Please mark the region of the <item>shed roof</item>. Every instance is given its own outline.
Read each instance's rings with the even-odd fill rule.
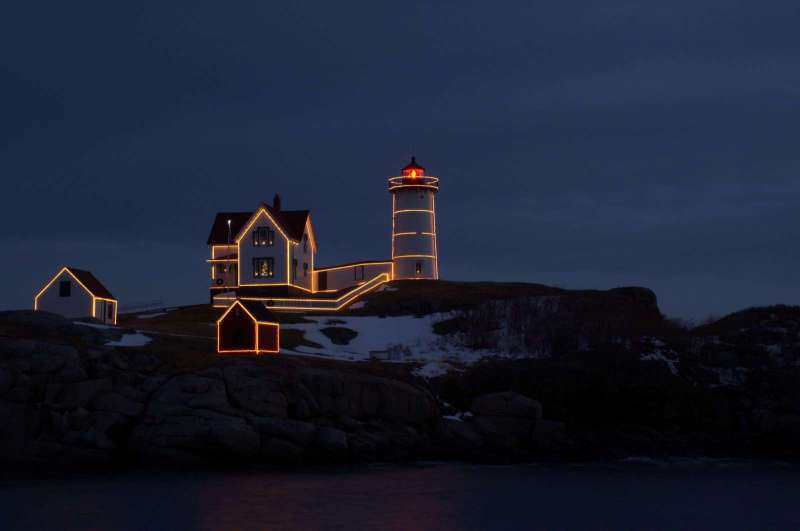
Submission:
[[[267,309],[263,302],[237,299],[233,304],[237,303],[241,305],[255,318],[257,322],[277,322],[274,314]]]
[[[63,268],[73,275],[94,297],[117,300],[114,296],[91,272],[67,266],[68,267]]]

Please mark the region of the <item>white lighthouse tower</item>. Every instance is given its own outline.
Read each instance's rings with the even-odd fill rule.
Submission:
[[[412,156],[411,163],[401,169],[401,175],[389,178],[389,190],[392,195],[393,209],[392,259],[393,265],[393,276],[394,280],[411,279],[439,279],[439,271],[436,228],[435,197],[439,189],[437,177],[425,175],[425,170]]]

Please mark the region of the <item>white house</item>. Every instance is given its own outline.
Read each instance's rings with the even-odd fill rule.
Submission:
[[[390,280],[421,279],[434,280],[439,278],[438,253],[436,236],[435,196],[438,191],[438,178],[425,175],[425,169],[412,158],[412,162],[401,170],[401,175],[389,178],[389,191],[392,197],[392,220],[391,259],[367,260],[324,267],[316,267],[317,246],[310,212],[306,210],[282,210],[280,197],[276,195],[271,206],[263,202],[252,212],[224,212],[216,214],[208,239],[211,283],[210,296],[214,306],[227,307],[237,299],[261,301],[274,310],[339,310],[365,293]]]
[[[52,312],[68,318],[78,318],[91,317],[106,323],[117,324],[118,301],[111,293],[91,272],[70,267],[63,267],[55,276],[50,279],[34,298],[34,310]]]

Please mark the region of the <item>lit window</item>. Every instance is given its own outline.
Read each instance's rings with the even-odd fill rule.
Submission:
[[[274,232],[268,227],[258,227],[253,230],[253,245],[257,247],[266,246],[274,246]]]
[[[60,281],[59,286],[59,297],[71,297],[71,281],[66,280],[64,281]]]
[[[418,262],[420,261],[416,262],[415,274],[417,275],[421,275],[423,271],[423,266],[422,262]]]
[[[270,278],[274,277],[274,260],[271,256],[267,258],[253,258],[253,276],[256,278]]]

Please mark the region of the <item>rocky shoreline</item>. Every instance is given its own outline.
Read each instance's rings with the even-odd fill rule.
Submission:
[[[589,352],[547,360],[492,361],[431,381],[372,366],[366,368],[352,364],[324,365],[288,356],[218,359],[206,367],[176,370],[154,355],[131,348],[106,347],[111,332],[38,312],[5,312],[0,319],[0,462],[17,466],[85,466],[248,463],[298,464],[420,460],[427,459],[501,462],[619,458],[640,455],[670,455],[795,458],[800,440],[800,418],[796,392],[788,397],[754,396],[754,388],[708,387],[675,375],[666,362],[646,363],[619,351]],[[797,370],[780,372],[792,390]]]

